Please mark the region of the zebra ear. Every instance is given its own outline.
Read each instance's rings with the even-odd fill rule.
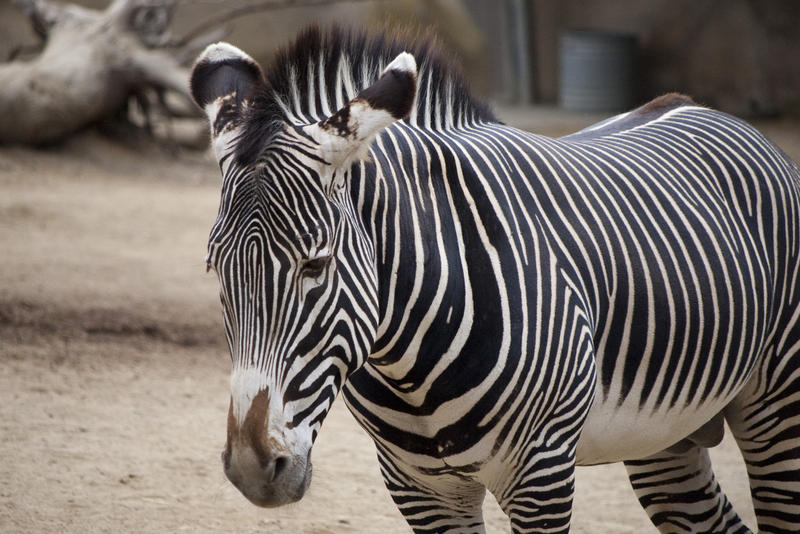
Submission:
[[[359,159],[366,158],[370,146],[376,135],[393,123],[408,116],[414,104],[416,93],[417,70],[415,59],[410,53],[402,52],[384,70],[379,78],[374,84],[360,92],[356,97],[330,117],[310,127],[311,133],[320,144],[323,159],[332,165],[338,167],[346,166]]]
[[[202,108],[209,119],[212,140],[218,161],[227,152],[229,143],[240,121],[245,102],[252,99],[257,90],[264,87],[265,83],[261,68],[256,61],[240,49],[227,43],[220,42],[208,46],[200,55],[196,61],[191,74],[190,81],[191,94],[198,106]]]

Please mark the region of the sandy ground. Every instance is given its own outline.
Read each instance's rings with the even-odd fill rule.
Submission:
[[[150,148],[144,154],[91,134],[50,150],[0,147],[0,496],[0,533],[209,532],[395,533],[409,531],[382,485],[371,442],[338,402],[325,423],[313,452],[314,478],[309,494],[298,504],[269,511],[252,506],[224,479],[218,458],[225,439],[229,355],[224,345],[215,278],[204,271],[205,238],[216,214],[220,184],[214,162],[199,156],[175,155]],[[621,465],[579,468],[573,532],[655,532],[635,500]],[[746,521],[753,522],[743,465],[729,438],[712,453],[720,480]],[[773,137],[787,139],[787,150],[797,159],[800,143],[795,125],[772,124]],[[485,507],[489,532],[508,532],[505,519],[490,496]],[[556,117],[539,116],[543,124],[553,121],[553,131],[573,126]],[[537,117],[515,113],[518,123]]]

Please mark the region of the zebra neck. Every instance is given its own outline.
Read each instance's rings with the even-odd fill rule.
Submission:
[[[472,321],[471,291],[465,276],[465,267],[452,205],[447,199],[445,159],[438,146],[428,134],[406,125],[399,125],[376,140],[372,148],[372,163],[357,164],[351,177],[355,203],[365,232],[372,243],[379,295],[379,321],[376,340],[369,360],[387,379],[401,389],[412,388],[449,354],[459,352]]]

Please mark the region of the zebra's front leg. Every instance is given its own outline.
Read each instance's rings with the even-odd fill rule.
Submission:
[[[512,529],[515,534],[533,533],[566,534],[570,529],[573,496],[574,492],[574,471],[575,464],[574,447],[570,447],[568,451],[537,451],[513,477],[506,478],[504,487],[493,491],[498,503],[509,518]]]
[[[686,532],[691,533],[743,534],[752,532],[742,522],[719,485],[713,472],[708,450],[697,445],[687,445],[687,450],[674,452],[664,451],[645,459],[625,462],[630,482],[639,501],[658,530],[664,533]]]
[[[456,534],[485,534],[482,510],[485,488],[482,484],[471,479],[453,474],[434,474],[422,473],[405,465],[399,466],[379,452],[378,457],[385,484],[398,508],[412,529],[417,534],[437,534],[441,533]]]

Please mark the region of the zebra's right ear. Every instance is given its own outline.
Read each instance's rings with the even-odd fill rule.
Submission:
[[[393,123],[408,116],[416,99],[417,69],[416,61],[411,54],[403,52],[388,64],[377,81],[362,91],[346,105],[331,116],[321,122],[311,125],[305,129],[319,142],[322,158],[335,167],[346,166],[357,160],[366,158],[372,141],[380,132]]]
[[[196,61],[190,77],[190,87],[192,96],[197,104],[207,115],[211,129],[212,142],[218,161],[224,156],[239,124],[245,104],[265,85],[262,71],[257,62],[239,48],[224,42],[220,42],[208,46],[200,55]]]

